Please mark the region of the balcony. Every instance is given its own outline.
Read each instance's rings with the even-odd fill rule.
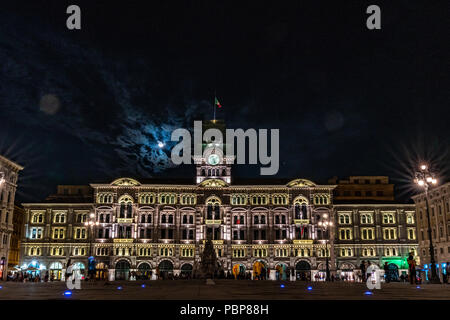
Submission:
[[[216,220],[206,219],[205,222],[205,224],[209,225],[214,224],[221,224],[222,222],[222,220]]]
[[[112,240],[115,242],[113,243],[131,243],[135,240],[131,238],[116,238]]]
[[[313,240],[293,240],[293,244],[313,244]]]
[[[224,242],[224,240],[212,240],[213,245],[222,245]],[[203,240],[203,244],[207,243],[206,242],[206,240]]]

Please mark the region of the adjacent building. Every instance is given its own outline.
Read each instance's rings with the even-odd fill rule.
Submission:
[[[19,267],[20,257],[20,242],[22,238],[23,227],[24,219],[24,214],[25,212],[23,208],[17,205],[14,205],[13,220],[13,231],[11,235],[10,242],[9,254],[8,263],[8,270],[15,270]]]
[[[450,183],[435,187],[428,191],[428,200],[427,202],[425,192],[412,197],[416,205],[419,251],[424,269],[428,271],[430,267],[430,243],[428,234],[427,203],[428,202],[428,210],[430,217],[431,234],[434,250],[435,261],[438,273],[441,277],[446,271],[446,267],[450,259]]]
[[[351,176],[346,179],[340,180],[336,177],[329,179],[328,183],[338,185],[334,191],[334,197],[335,201],[374,201],[379,202],[386,201],[390,202],[394,201],[394,184],[389,183],[389,178],[386,176]]]
[[[415,204],[402,204],[395,201],[394,194],[394,185],[390,183],[388,176],[351,176],[346,179],[340,180],[336,177],[330,179],[328,183],[336,183],[338,187],[334,188],[334,200],[333,204],[336,229],[335,247],[337,268],[341,271],[341,276],[350,278],[362,276],[358,268],[363,261],[379,266],[382,270],[387,261],[392,278],[408,272],[408,266],[406,260],[411,252],[415,258],[417,263],[420,263],[417,235]]]
[[[23,170],[23,167],[0,155],[0,279],[5,280],[7,275],[8,263],[10,250],[10,243],[12,235],[14,231],[13,221],[14,207],[14,202],[17,185],[19,171]]]

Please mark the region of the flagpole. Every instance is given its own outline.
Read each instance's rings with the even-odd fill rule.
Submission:
[[[214,102],[213,100],[214,108],[214,121],[213,121],[215,124],[216,116],[216,90],[215,88],[214,97]]]
[[[214,123],[216,119],[216,105],[214,100],[214,119],[213,117],[214,121],[213,119]]]

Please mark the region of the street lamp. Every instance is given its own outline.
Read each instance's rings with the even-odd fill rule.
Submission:
[[[99,224],[99,223],[95,218],[95,214],[93,213],[91,213],[88,219],[89,220],[85,222],[84,225],[89,228],[89,237],[90,241],[89,252],[89,257],[91,256],[92,248],[93,232],[94,226],[98,226]]]
[[[430,255],[431,278],[430,281],[432,283],[440,283],[440,280],[436,272],[435,262],[434,249],[432,239],[432,235],[430,217],[429,211],[428,196],[428,191],[430,187],[437,184],[437,180],[432,172],[430,172],[427,165],[422,164],[419,171],[415,172],[415,177],[414,182],[425,190],[426,211],[428,226],[429,247]]]
[[[328,214],[323,214],[322,216],[322,220],[318,222],[318,226],[323,230],[323,233],[327,232],[328,228],[333,226],[333,222],[328,220]],[[329,261],[328,252],[328,248],[329,236],[328,239],[325,239],[326,248],[325,252],[326,260],[326,281],[330,281],[331,280],[330,276]],[[327,235],[328,237],[328,232]]]

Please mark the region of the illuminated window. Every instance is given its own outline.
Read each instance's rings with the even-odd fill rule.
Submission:
[[[395,223],[395,214],[393,213],[383,213],[383,224],[391,224]]]
[[[409,228],[407,229],[408,239],[410,240],[414,240],[416,239],[415,228]]]
[[[233,248],[233,257],[236,258],[242,258],[246,257],[245,250],[244,248]]]
[[[252,206],[253,205],[267,205],[269,197],[267,195],[263,194],[252,194],[250,197]]]
[[[96,249],[96,254],[99,256],[106,256],[110,253],[109,252],[108,248],[104,247],[101,247]]]
[[[33,247],[29,248],[29,255],[32,256],[40,256],[42,255],[42,251],[40,247]]]
[[[192,194],[183,194],[181,197],[181,204],[186,205],[195,205],[196,203],[196,195]]]
[[[176,204],[177,200],[176,194],[172,193],[161,193],[163,194],[159,194],[159,203],[162,204]]]
[[[231,204],[234,205],[246,205],[247,203],[247,195],[243,194],[235,194],[231,195]]]
[[[85,256],[86,254],[86,248],[82,247],[75,247],[73,253],[74,256]]]
[[[253,248],[253,256],[256,257],[267,257],[267,251],[269,251],[265,248]]]
[[[284,205],[288,204],[288,195],[282,194],[276,194],[272,195],[272,204],[277,205]]]
[[[43,223],[44,221],[44,213],[33,213],[32,215],[31,222],[34,223]]]
[[[82,228],[79,227],[75,228],[74,229],[74,239],[86,239],[87,237],[87,232],[86,228]]]
[[[328,205],[330,202],[330,198],[329,194],[315,194],[313,197],[315,206],[316,205]]]
[[[351,213],[338,213],[339,224],[351,224]]]
[[[83,223],[87,221],[87,215],[88,217],[87,213],[78,213],[76,216],[76,223]]]
[[[172,246],[162,246],[159,248],[159,252],[160,256],[173,256],[174,254],[174,247]]]
[[[406,214],[406,223],[409,224],[413,224],[415,223],[414,214],[415,213],[410,212]]]
[[[62,247],[52,247],[50,250],[50,255],[53,256],[63,256],[65,255],[64,250]]]
[[[276,248],[275,251],[275,256],[278,257],[288,257],[289,255],[289,248]]]
[[[373,240],[375,237],[374,233],[374,229],[372,228],[361,228],[361,238],[364,240]]]
[[[114,195],[111,193],[98,193],[97,196],[97,203],[104,204],[112,204],[113,202]]]
[[[43,228],[39,227],[32,227],[30,231],[30,239],[42,239],[43,235]]]
[[[371,257],[376,256],[376,252],[374,248],[370,247],[368,248],[363,248],[362,251],[362,256],[367,257]]]
[[[156,200],[156,195],[153,193],[143,193],[139,195],[139,203],[144,204],[154,204]]]
[[[396,233],[396,228],[383,228],[383,235],[385,240],[395,240],[397,238]]]
[[[360,220],[361,224],[372,224],[373,222],[373,217],[372,213],[360,213]]]
[[[340,252],[340,256],[343,257],[352,257],[353,255],[353,249],[351,248],[341,248],[339,252]]]
[[[317,249],[317,256],[320,257],[326,257],[326,256],[330,257],[330,251],[329,249],[319,248],[321,249]]]
[[[398,251],[397,249],[393,247],[391,248],[392,247],[388,247],[384,249],[385,256],[398,256]]]
[[[195,253],[195,249],[192,247],[181,247],[180,254],[183,257],[194,257]]]
[[[56,223],[65,223],[66,221],[66,214],[64,213],[55,213],[54,216],[53,222]]]
[[[55,239],[64,239],[65,237],[65,228],[53,228],[52,238]]]
[[[340,228],[339,231],[339,239],[344,240],[351,240],[352,238],[352,229],[350,228]]]
[[[144,248],[139,248],[138,252],[139,256],[151,256],[151,248],[147,247],[142,247]]]

